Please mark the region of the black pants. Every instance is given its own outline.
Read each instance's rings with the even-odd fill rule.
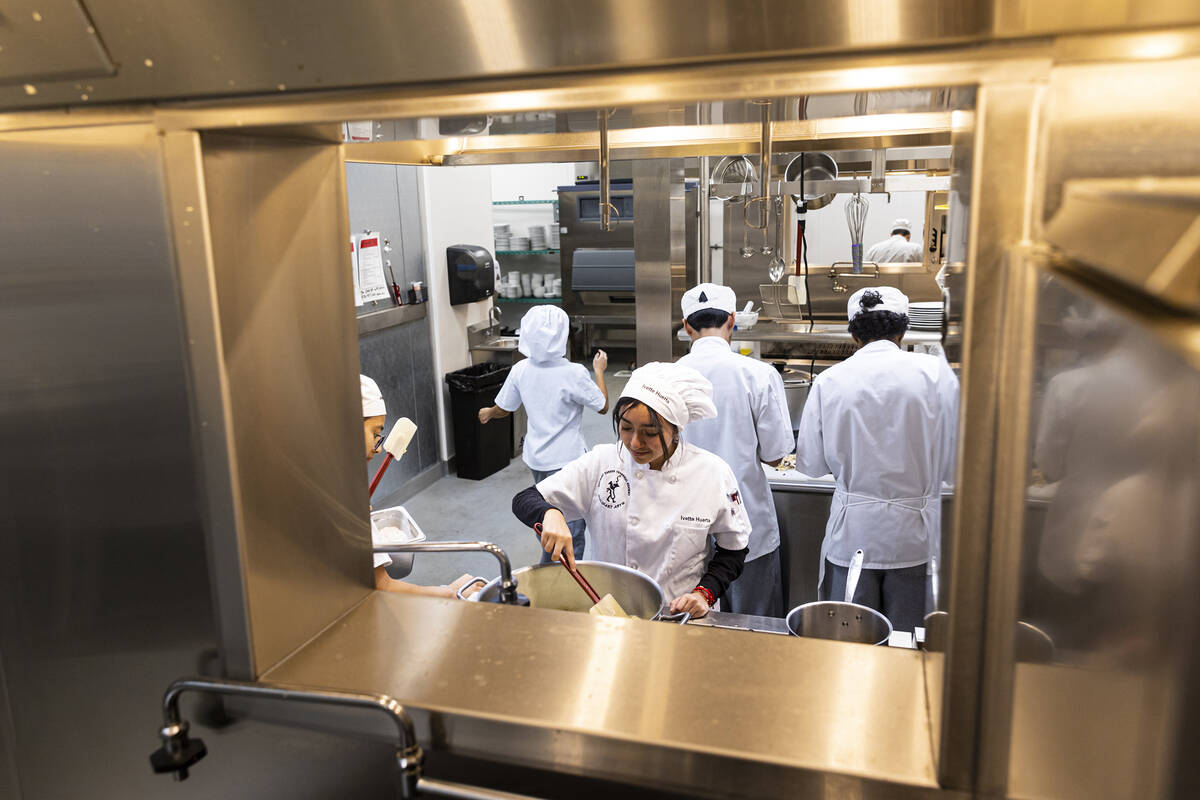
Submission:
[[[926,604],[927,564],[897,569],[863,569],[852,601],[884,613],[892,624],[894,630],[911,632],[915,627],[923,625]],[[822,600],[843,600],[848,576],[848,568],[835,565],[827,560],[824,580],[818,594]]]

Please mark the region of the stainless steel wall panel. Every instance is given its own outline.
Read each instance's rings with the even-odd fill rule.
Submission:
[[[674,315],[672,301],[675,273],[683,267],[683,179],[681,159],[638,160],[634,164],[634,226],[637,363],[643,364],[655,361],[671,361],[673,348],[671,326]]]
[[[1184,737],[1190,725],[1184,698],[1194,688],[1197,665],[1194,644],[1200,621],[1194,597],[1200,553],[1200,372],[1193,353],[1171,346],[1154,332],[1156,313],[1146,313],[1119,292],[1095,293],[1089,285],[1044,273],[1036,294],[1037,331],[1025,362],[1035,378],[1027,391],[1032,444],[1025,470],[1031,493],[1047,505],[1044,525],[1027,529],[1020,617],[1046,631],[1056,646],[1053,665],[1016,664],[1008,789],[1018,796],[1171,797],[1175,775],[1193,769],[1197,742]]]
[[[972,158],[972,186],[966,283],[962,381],[958,438],[955,512],[952,531],[953,562],[944,565],[941,583],[951,615],[949,647],[947,652],[939,774],[941,785],[964,790],[976,786],[978,738],[988,714],[1008,712],[982,703],[985,673],[1005,686],[1004,662],[992,663],[985,647],[988,595],[979,588],[987,585],[989,550],[994,531],[997,450],[1013,446],[1011,442],[997,443],[997,420],[1003,412],[997,393],[1007,366],[1017,355],[1006,353],[1004,338],[1006,315],[1015,312],[1005,303],[1010,294],[1005,258],[1008,249],[1021,241],[1028,231],[1029,165],[1034,162],[1033,134],[1040,91],[1035,84],[987,85],[979,90]]]
[[[238,538],[241,547],[255,674],[276,663],[361,599],[372,585],[366,487],[363,472],[358,381],[358,341],[344,247],[347,238],[344,169],[337,146],[208,134],[202,141],[203,171],[212,244],[211,278],[228,399],[229,454],[237,507],[236,528],[211,531],[214,536]],[[212,337],[218,332],[188,329],[189,338]],[[216,569],[235,569],[238,565],[221,563]],[[240,673],[249,665],[229,665]]]
[[[170,98],[211,98],[553,73],[659,67],[672,64],[756,60],[771,56],[927,48],[1074,32],[1146,28],[1200,23],[1200,13],[1192,4],[1158,0],[1149,3],[1093,2],[1084,16],[1062,5],[1015,0],[968,0],[958,3],[924,0],[883,3],[872,0],[833,4],[817,1],[759,0],[750,4],[736,0],[664,0],[649,7],[623,0],[568,7],[553,0],[454,0],[427,0],[382,6],[369,0],[351,0],[339,4],[267,2],[249,5],[232,0],[210,0],[166,7],[148,0],[87,0],[93,26],[120,67],[112,77],[39,83],[37,95],[28,95],[20,86],[0,88],[0,108],[29,108]],[[396,31],[413,32],[403,48],[395,46]]]
[[[1083,65],[1055,68],[1050,81],[1049,107],[1054,111],[1046,132],[1045,181],[1039,221],[1047,221],[1059,210],[1065,180],[1088,178],[1193,177],[1200,173],[1200,149],[1194,146],[1200,135],[1200,83],[1194,79],[1200,67],[1200,58]]]
[[[389,797],[393,748],[241,720],[214,732],[208,725],[220,720],[219,707],[197,703],[192,728],[225,761],[220,769],[198,773],[182,785],[151,773],[147,759],[162,719],[157,700],[167,683],[182,674],[221,671],[199,482],[201,460],[192,433],[186,351],[175,275],[175,241],[159,138],[149,125],[136,125],[0,136],[0,394],[0,734],[0,797],[39,800],[71,797],[196,800],[215,797]]]

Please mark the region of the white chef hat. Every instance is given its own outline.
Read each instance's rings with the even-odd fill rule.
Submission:
[[[533,362],[542,362],[559,358],[565,356],[567,339],[569,331],[569,317],[560,307],[552,305],[538,305],[530,309],[521,320],[520,327],[518,350]]]
[[[709,283],[701,283],[685,293],[681,300],[681,309],[685,320],[693,314],[701,310],[714,309],[733,314],[736,310],[736,296],[734,290],[724,285]]]
[[[360,374],[360,379],[363,414],[364,418],[386,415],[386,406],[381,392],[376,382],[368,376]]]
[[[909,220],[904,218],[896,218],[892,225],[891,230],[902,230],[911,233],[911,224]]]
[[[712,400],[712,383],[700,373],[692,368],[672,363],[652,362],[634,370],[620,396],[639,400],[680,429],[693,420],[717,417],[717,410]]]
[[[909,298],[893,286],[880,286],[863,288],[852,294],[848,301],[848,317],[851,321],[857,316],[865,311],[889,311],[902,315],[908,315]]]

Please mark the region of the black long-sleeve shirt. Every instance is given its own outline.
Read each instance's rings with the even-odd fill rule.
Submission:
[[[726,549],[714,544],[714,552],[698,585],[710,591],[716,599],[720,599],[733,581],[741,575],[749,549],[733,550]],[[522,523],[530,527],[542,521],[547,511],[556,507],[546,501],[536,487],[529,487],[515,495],[512,502],[513,513]]]

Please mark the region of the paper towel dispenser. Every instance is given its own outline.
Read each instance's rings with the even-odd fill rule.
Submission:
[[[493,295],[495,279],[495,262],[490,252],[483,247],[461,244],[447,247],[449,291],[450,305],[457,305],[478,301]]]
[[[635,288],[635,265],[634,250],[630,248],[576,248],[572,256],[571,272],[572,278],[571,289],[575,291],[616,292],[633,292]]]

